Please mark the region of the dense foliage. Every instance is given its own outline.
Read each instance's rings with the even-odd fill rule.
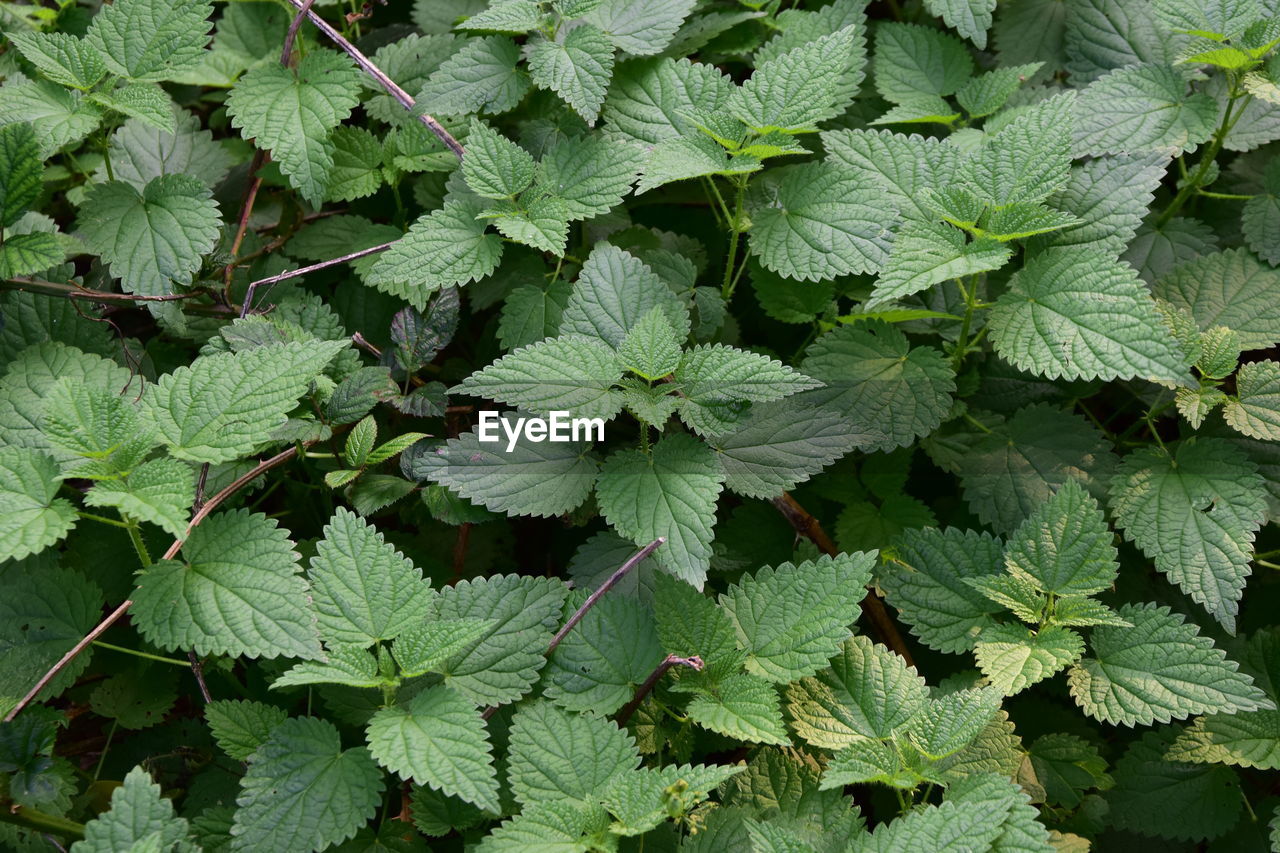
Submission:
[[[892,0],[454,0],[342,4],[336,0],[50,0],[0,8],[0,713],[0,846],[15,850],[132,851],[884,851],[1280,850],[1280,582],[1280,359],[1280,11],[1275,0]],[[481,440],[481,413],[498,406],[523,419],[563,412],[607,422],[602,441]]]

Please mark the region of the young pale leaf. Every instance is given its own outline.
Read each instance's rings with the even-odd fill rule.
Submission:
[[[989,681],[1005,695],[1013,695],[1065,668],[1080,658],[1084,651],[1084,643],[1080,636],[1069,628],[1051,625],[1035,631],[1020,625],[997,625],[985,629],[979,636],[974,650],[977,664]]]
[[[597,340],[574,333],[536,343],[512,352],[450,389],[451,393],[487,398],[519,407],[525,411],[545,416],[554,411],[568,411],[574,417],[611,419],[621,409],[621,398],[612,387],[622,378],[624,367],[614,350]]]
[[[744,673],[732,673],[720,680],[713,689],[699,691],[688,705],[687,714],[691,720],[708,729],[725,736],[749,742],[787,746],[791,743],[787,736],[776,688],[767,679]]]
[[[843,326],[824,335],[811,345],[802,366],[803,372],[826,385],[799,398],[840,414],[857,430],[868,437],[861,445],[866,450],[886,451],[905,445],[937,428],[950,409],[955,388],[954,371],[940,351],[928,346],[911,347],[905,334],[887,322]]]
[[[371,652],[358,646],[346,645],[331,642],[326,645],[325,660],[313,661],[304,661],[293,666],[271,684],[271,689],[319,684],[332,684],[355,688],[373,688],[383,686],[387,682],[379,671],[378,662]]]
[[[324,528],[324,538],[318,544],[308,572],[321,636],[326,640],[365,646],[392,639],[429,616],[433,595],[430,586],[416,566],[388,543],[376,529],[348,510],[340,508]]]
[[[891,216],[877,182],[869,174],[825,163],[808,163],[774,170],[752,184],[748,198],[748,212],[753,223],[749,248],[765,267],[789,278],[814,281],[852,273],[871,273],[879,271],[887,258],[891,239],[887,223]]]
[[[1217,106],[1212,97],[1203,93],[1187,94],[1188,82],[1181,72],[1167,64],[1149,64],[1121,68],[1090,84],[1077,99],[1073,154],[1077,156],[1128,153],[1154,149],[1174,149],[1178,154],[1192,150],[1211,136],[1217,117]]]
[[[838,113],[837,88],[844,70],[840,59],[851,53],[854,40],[854,28],[846,28],[759,64],[752,76],[733,94],[728,111],[756,133],[779,131],[790,133],[815,131],[818,123],[835,117]]]
[[[449,198],[442,207],[420,218],[394,246],[380,256],[367,275],[366,282],[405,300],[421,310],[425,309],[428,298],[438,289],[485,278],[495,270],[502,256],[503,246],[498,235],[486,233],[485,221],[476,219],[484,207],[478,198]]]
[[[874,782],[890,785],[894,787],[910,789],[914,787],[918,779],[909,771],[903,772],[901,759],[896,753],[893,745],[882,741],[860,738],[834,754],[823,776],[821,786],[824,791],[849,785]]]
[[[951,528],[943,529],[907,529],[897,547],[897,559],[884,566],[878,579],[890,602],[899,612],[914,634],[930,647],[944,652],[955,653],[971,649],[979,633],[995,624],[990,617],[1001,608],[963,581],[967,578],[994,577],[1003,573],[1003,543],[989,534]]]
[[[374,817],[384,788],[381,772],[364,747],[342,750],[338,730],[329,722],[312,717],[292,718],[276,727],[265,742],[250,756],[248,769],[241,781],[232,831],[231,850],[244,851],[270,849],[285,851],[319,850],[348,839]]]
[[[121,180],[91,185],[80,212],[79,233],[91,251],[101,257],[128,292],[151,296],[169,295],[177,291],[175,286],[189,286],[202,263],[202,256],[214,249],[219,229],[219,211],[208,187],[196,179],[181,175],[164,175],[150,180],[142,190]]]
[[[488,634],[497,624],[496,620],[466,618],[423,622],[404,631],[393,644],[391,650],[403,676],[414,677],[429,672],[440,671],[448,660],[464,652],[470,646]]]
[[[1030,261],[1011,281],[1009,291],[999,297],[989,319],[991,337],[997,353],[1020,368],[1052,378],[1143,378],[1166,383],[1181,383],[1188,377],[1184,356],[1164,328],[1153,302],[1133,270],[1096,249],[1064,248],[1045,252]]]
[[[438,620],[475,619],[492,621],[492,625],[482,635],[451,654],[436,670],[445,675],[445,682],[477,703],[496,704],[514,701],[530,689],[545,661],[544,654],[559,621],[566,590],[562,583],[544,578],[497,575],[458,583],[445,589],[436,597],[434,618]]]
[[[273,430],[283,424],[289,411],[319,373],[338,352],[348,346],[347,341],[310,341],[266,346],[237,353],[222,353],[199,357],[191,365],[179,368],[148,387],[142,402],[141,414],[174,456],[196,462],[220,463],[250,454],[259,445],[269,440]]]
[[[187,820],[175,814],[172,801],[162,796],[161,788],[141,765],[127,773],[122,784],[112,792],[109,809],[84,826],[84,838],[70,846],[74,853],[117,853],[124,850],[135,851],[147,850],[144,844],[154,839],[158,845],[151,849],[189,851],[199,850],[191,840],[191,829]]]
[[[1109,588],[1114,582],[1119,569],[1116,550],[1112,543],[1113,535],[1097,502],[1077,480],[1068,480],[1018,528],[1008,542],[1004,558],[1011,570],[1032,580],[1044,592],[1055,595],[1090,595]]]
[[[139,575],[132,611],[135,623],[148,640],[166,649],[191,648],[201,655],[222,654],[267,657],[287,656],[308,659],[322,656],[313,613],[309,608],[306,582],[299,576],[298,557],[286,531],[264,515],[241,510],[214,514],[193,530],[181,549],[182,560],[159,561]]]
[[[1254,534],[1266,518],[1265,490],[1254,464],[1240,451],[1220,439],[1190,439],[1179,444],[1172,456],[1157,448],[1142,448],[1124,460],[1111,483],[1111,508],[1126,537],[1143,549],[1157,567],[1232,631],[1252,556]]]
[[[710,559],[716,504],[725,476],[714,451],[692,436],[677,434],[661,439],[648,454],[641,450],[618,450],[606,460],[596,480],[596,496],[602,514],[618,533],[640,545],[644,545],[659,537],[666,537],[666,542],[655,555],[664,568],[701,589],[705,581]]]
[[[546,672],[544,695],[568,710],[611,715],[632,698],[636,689],[663,659],[650,609],[618,594],[611,594],[598,601],[560,644],[550,658]],[[569,606],[576,609],[585,599],[585,594],[570,597]]]
[[[486,198],[497,199],[512,198],[528,187],[533,181],[535,168],[532,156],[520,147],[473,117],[470,127],[462,169],[465,180],[473,192]]]
[[[18,446],[0,447],[0,516],[0,560],[20,559],[39,552],[61,540],[75,526],[76,510],[68,499],[56,497],[59,489],[58,466],[54,459],[40,452]]]
[[[529,52],[528,66],[531,79],[538,87],[554,91],[586,121],[593,124],[598,116],[612,75],[615,47],[607,35],[600,29],[590,24],[583,24],[569,31],[561,43],[543,37],[533,42]]]
[[[360,99],[360,74],[347,57],[332,51],[317,49],[308,52],[294,70],[275,63],[265,63],[250,69],[231,92],[226,106],[234,124],[263,148],[271,150],[273,159],[303,196],[316,204],[324,197],[333,163],[331,132],[348,117]]]
[[[618,355],[627,369],[648,381],[656,381],[673,373],[681,364],[681,341],[660,306],[655,306],[630,330],[618,349]]]
[[[929,696],[924,680],[896,654],[864,637],[854,636],[845,641],[828,669],[792,684],[787,689],[788,712],[795,732],[812,746],[840,750],[869,738],[886,740],[924,711]]]
[[[498,812],[498,785],[489,736],[479,710],[472,702],[447,686],[438,685],[419,692],[405,704],[394,705],[377,711],[370,720],[366,735],[370,752],[379,763],[401,776],[462,799],[488,811]]]
[[[1236,374],[1237,397],[1226,402],[1224,415],[1228,424],[1241,433],[1261,440],[1280,441],[1280,364],[1271,360],[1242,364]]]
[[[678,298],[658,275],[637,257],[602,241],[596,244],[584,265],[564,311],[560,331],[562,335],[576,334],[598,338],[613,347],[620,346],[629,331],[655,306],[660,306],[674,329],[683,339],[689,327],[688,312]]]
[[[247,700],[216,700],[205,706],[205,717],[211,732],[219,747],[232,759],[244,761],[267,740],[273,730],[287,719],[287,712],[283,709],[260,702]]]
[[[545,701],[525,705],[517,712],[511,724],[508,781],[516,801],[526,807],[538,803],[564,802],[585,804],[597,802],[601,794],[621,775],[634,772],[638,767],[640,759],[631,735],[603,717],[574,714]]]
[[[720,597],[720,603],[734,624],[740,646],[748,652],[747,669],[772,681],[783,683],[816,673],[836,652],[860,613],[859,604],[865,594],[875,560],[875,553],[857,552],[800,563],[761,568],[754,576],[745,577]]]
[[[123,0],[105,7],[94,17],[85,38],[87,46],[98,51],[109,72],[136,81],[157,81],[171,79],[174,74],[199,62],[208,44],[212,6],[207,0]]]
[[[1232,249],[1204,255],[1177,266],[1171,272],[1159,278],[1153,290],[1154,295],[1190,312],[1200,329],[1206,330],[1215,326],[1225,326],[1238,334],[1245,349],[1265,349],[1280,341],[1280,302],[1273,297],[1280,285],[1280,271],[1264,265],[1246,249]]]
[[[1101,626],[1094,629],[1090,644],[1094,656],[1086,658],[1071,668],[1068,680],[1073,697],[1088,716],[1113,724],[1146,725],[1208,713],[1230,713],[1274,708],[1273,702],[1206,637],[1202,637],[1194,624],[1186,624],[1183,617],[1155,604],[1131,605],[1119,607],[1119,615],[1133,627]]]

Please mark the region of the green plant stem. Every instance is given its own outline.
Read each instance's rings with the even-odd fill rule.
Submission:
[[[1204,190],[1199,190],[1197,194],[1204,197],[1216,199],[1229,200],[1250,200],[1256,196],[1247,194],[1242,194],[1222,193]]]
[[[971,282],[973,286],[970,290],[961,279],[956,279],[957,284],[964,299],[966,308],[962,321],[960,332],[952,358],[954,372],[959,373],[970,343],[969,335],[973,317],[977,307],[976,295],[977,287],[976,276]]]
[[[135,520],[121,514],[132,543],[140,562],[144,568],[150,567],[153,563],[152,559],[145,543],[141,535],[139,523]]]
[[[24,806],[12,805],[4,801],[0,801],[0,821],[25,828],[73,839],[84,838],[84,824],[41,812]]]
[[[748,181],[744,178],[739,178],[734,180],[737,187],[734,210],[729,222],[729,226],[731,230],[729,247],[726,261],[722,286],[722,295],[726,302],[731,299],[737,280],[734,275],[735,265],[742,233],[742,220],[745,201],[745,192]]]
[[[128,529],[130,525],[121,521],[83,511],[77,511],[77,516],[84,519],[120,528]]]
[[[1183,185],[1164,212],[1155,220],[1155,228],[1160,229],[1179,212],[1189,198],[1198,191],[1201,182],[1208,173],[1224,144],[1226,137],[1243,111],[1235,112],[1236,103],[1243,98],[1246,106],[1251,96],[1237,88],[1235,78],[1231,77],[1228,102],[1221,121],[1214,133],[1210,144],[1194,173],[1184,181]]]
[[[166,657],[145,652],[97,640],[92,643],[95,646],[149,660],[187,668],[191,666],[190,661]]]
[[[99,779],[115,733],[118,726],[118,720],[113,718],[101,754],[93,772],[92,781],[96,783]]]

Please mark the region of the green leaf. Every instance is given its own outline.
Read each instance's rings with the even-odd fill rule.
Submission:
[[[173,133],[176,129],[173,104],[166,92],[159,85],[148,83],[134,83],[112,90],[89,94],[90,100],[111,110],[136,119],[156,129]]]
[[[817,123],[836,117],[842,105],[837,102],[838,88],[844,69],[833,57],[842,57],[851,53],[854,41],[854,28],[846,28],[760,63],[751,77],[736,90],[729,104],[729,112],[758,134],[776,131],[795,133],[815,131]]]
[[[1212,97],[1203,93],[1187,94],[1188,82],[1178,70],[1166,64],[1149,64],[1120,68],[1095,81],[1082,91],[1077,101],[1073,152],[1076,156],[1128,153],[1154,149],[1173,149],[1177,154],[1190,151],[1209,138],[1217,120],[1217,106]]]
[[[66,252],[54,234],[40,233],[10,235],[0,249],[0,277],[9,278],[42,272],[62,262]]]
[[[466,651],[468,647],[487,635],[497,624],[495,620],[466,618],[424,622],[407,629],[394,641],[391,651],[404,677],[414,677],[432,671],[440,671],[448,660]]]
[[[371,688],[383,686],[386,682],[379,672],[378,663],[371,652],[357,646],[350,646],[331,643],[327,649],[325,661],[304,661],[293,666],[271,684],[271,689],[319,684],[333,684],[356,688]]]
[[[1224,764],[1270,770],[1280,768],[1280,713],[1273,709],[1235,714],[1217,714],[1200,718],[1181,734],[1165,754],[1166,760],[1202,764]]]
[[[896,654],[864,637],[854,636],[845,641],[828,669],[792,684],[787,689],[788,712],[795,732],[812,746],[840,750],[866,740],[889,738],[923,711],[930,698],[924,680]]]
[[[192,842],[189,823],[175,814],[172,801],[162,796],[161,788],[141,765],[127,773],[122,784],[112,792],[109,809],[85,825],[84,838],[70,846],[75,853],[117,853],[124,850],[143,850],[138,845],[152,838],[157,842],[156,850],[196,851],[200,849]]]
[[[1261,440],[1280,441],[1280,364],[1271,360],[1242,364],[1236,374],[1237,397],[1226,402],[1224,413],[1227,423],[1241,433]]]
[[[1027,64],[993,69],[970,79],[956,93],[957,102],[974,118],[988,116],[1000,110],[1015,92],[1045,65],[1042,61]],[[967,6],[971,0],[942,0],[946,3]]]
[[[961,479],[966,500],[979,519],[1003,532],[1011,532],[1069,478],[1078,480],[1096,497],[1103,496],[1116,462],[1110,442],[1084,419],[1044,404],[1038,404],[1021,409],[987,433],[978,433],[955,464]]]
[[[995,0],[926,0],[926,7],[930,13],[941,18],[962,36],[969,39],[981,50],[987,46],[987,33],[992,23],[992,13],[996,7]]]
[[[1008,291],[1000,296],[990,314],[991,337],[997,353],[1017,367],[1051,378],[1143,378],[1166,383],[1180,383],[1188,376],[1184,357],[1165,329],[1145,288],[1132,270],[1095,249],[1065,248],[1045,252],[1030,261],[1012,280]]]
[[[976,739],[1000,709],[1001,692],[992,686],[958,690],[931,700],[925,711],[913,721],[909,729],[912,742],[925,756],[935,760],[957,753]]]
[[[1088,716],[1113,724],[1146,725],[1208,713],[1230,713],[1271,708],[1274,704],[1206,637],[1202,637],[1194,624],[1185,624],[1183,616],[1152,604],[1121,606],[1119,616],[1132,623],[1132,627],[1100,626],[1094,629],[1090,642],[1094,657],[1087,657],[1070,669],[1069,684],[1073,697]]]
[[[696,4],[691,0],[604,0],[590,5],[594,7],[583,16],[588,22],[600,28],[620,50],[634,56],[648,56],[662,52],[675,36],[679,28]]]
[[[466,153],[463,159],[463,174],[468,186],[477,194],[486,198],[499,199],[514,197],[529,186],[533,181],[535,168],[532,156],[522,148],[476,119],[472,119],[467,139]]]
[[[911,219],[895,237],[892,249],[870,299],[865,304],[865,308],[875,308],[916,293],[946,281],[998,269],[1011,257],[1011,249],[994,240],[983,238],[970,242],[966,241],[964,233],[948,224]]]
[[[726,109],[735,87],[733,82],[713,65],[692,62],[687,59],[657,59],[623,64],[619,67],[603,110],[608,127],[635,141],[652,145],[667,139],[698,135],[696,114],[710,115]]]
[[[91,252],[99,255],[128,292],[151,296],[170,295],[191,284],[202,263],[202,257],[214,248],[220,224],[218,206],[207,187],[196,179],[179,175],[164,175],[150,180],[142,190],[120,181],[91,185],[80,212],[79,233]]]
[[[962,42],[950,35],[931,28],[908,24],[888,23],[877,27],[875,45],[875,87],[888,100],[900,103],[914,96],[923,95],[943,96],[955,93],[973,75],[973,61]]]
[[[721,344],[696,346],[683,355],[674,378],[689,401],[705,405],[735,401],[768,402],[817,387],[820,383],[772,358]]]
[[[314,658],[321,654],[305,582],[299,575],[298,557],[286,531],[265,516],[240,510],[213,514],[193,530],[181,549],[182,561],[162,560],[139,574],[132,612],[135,624],[148,640],[166,649],[193,649],[200,655],[223,654],[268,658],[282,656]]]
[[[613,138],[583,135],[559,142],[547,152],[539,163],[539,173],[535,187],[551,194],[557,204],[563,207],[568,217],[575,220],[604,215],[616,206],[629,191],[640,169],[643,154],[638,147]]]
[[[121,480],[107,480],[98,483],[85,494],[85,505],[99,507],[116,507],[122,513],[136,519],[157,525],[176,538],[183,538],[189,521],[188,510],[195,498],[195,474],[189,465],[170,458],[159,458],[141,464]]]
[[[76,510],[69,500],[56,497],[60,486],[58,466],[54,459],[42,453],[18,446],[0,447],[0,521],[0,561],[21,559],[44,550],[64,538],[76,524]]]
[[[1020,112],[985,142],[983,146],[960,166],[958,177],[975,194],[999,208],[1018,202],[1042,201],[1063,187],[1068,179],[1070,164],[1069,143],[1074,122],[1073,114],[1076,98],[1070,93],[1043,100]]]
[[[880,270],[888,255],[890,239],[885,219],[885,201],[873,177],[866,173],[823,163],[808,163],[776,169],[751,184],[746,207],[753,224],[749,248],[765,267],[789,278],[812,281],[853,273],[871,273]]]
[[[157,442],[149,431],[142,428],[137,408],[114,388],[108,389],[70,376],[53,384],[44,394],[44,415],[41,426],[44,439],[64,457],[71,456],[64,463],[64,470],[86,478],[113,478],[131,472]]]
[[[634,601],[614,593],[598,600],[555,650],[548,663],[544,694],[553,701],[570,710],[606,715],[614,713],[631,699],[637,688],[663,659],[652,612]],[[586,598],[582,595],[571,598],[570,606],[579,605]]]
[[[442,590],[436,598],[434,618],[441,620],[470,619],[492,620],[492,625],[482,635],[448,657],[438,670],[446,677],[444,682],[479,704],[497,704],[515,701],[533,686],[545,661],[544,654],[560,619],[566,588],[557,580],[511,575],[499,575],[460,582]]]
[[[700,588],[705,581],[710,559],[716,503],[726,477],[712,449],[691,436],[677,434],[661,439],[648,454],[641,450],[618,450],[606,460],[596,480],[596,495],[602,515],[617,532],[639,545],[644,545],[659,537],[665,537],[667,541],[655,554],[660,564],[670,572]]]
[[[26,59],[34,65],[49,79],[57,83],[84,91],[91,89],[106,73],[106,64],[102,54],[84,39],[62,32],[14,31],[5,35]]]
[[[530,77],[535,85],[555,92],[589,123],[594,123],[600,112],[613,70],[615,48],[609,37],[600,29],[590,24],[583,24],[573,29],[559,42],[544,38],[534,41],[530,49],[528,62]]]
[[[1059,246],[1088,245],[1116,254],[1124,252],[1140,226],[1168,165],[1168,152],[1157,151],[1147,153],[1094,158],[1073,167],[1064,186],[1045,201],[1048,205],[1081,221],[1043,239],[1046,244]]]
[[[497,333],[498,339],[505,350],[511,350],[538,342],[557,333],[565,307],[572,291],[572,286],[566,282],[558,280],[544,287],[537,284],[523,285],[511,292],[504,303]]]
[[[483,11],[468,18],[456,27],[456,29],[501,32],[518,34],[527,32],[538,27],[542,14],[539,3],[528,0],[510,0]]]
[[[660,306],[674,329],[683,337],[689,327],[688,313],[675,294],[651,268],[634,255],[604,241],[594,246],[584,265],[565,308],[560,328],[561,335],[575,334],[598,338],[613,347],[619,347],[629,331],[656,306]]]
[[[219,747],[232,759],[244,761],[267,740],[273,730],[287,719],[287,712],[283,709],[260,702],[248,700],[216,700],[205,706],[205,718]]]
[[[534,802],[523,809],[520,814],[500,825],[476,847],[477,853],[523,853],[544,848],[555,851],[587,851],[605,835],[609,822],[607,813],[601,806],[559,801]]]
[[[1033,581],[1041,591],[1057,596],[1088,595],[1105,590],[1113,584],[1119,570],[1116,550],[1112,543],[1113,535],[1097,502],[1077,480],[1067,480],[1054,495],[1024,521],[1010,539],[1005,552],[1006,563],[1010,570]]]
[[[1241,228],[1246,242],[1253,252],[1273,266],[1280,265],[1280,198],[1280,167],[1272,163],[1264,174],[1264,190],[1246,201],[1241,216]]]
[[[423,86],[416,101],[431,114],[464,115],[479,112],[500,113],[515,107],[529,87],[528,75],[517,67],[521,49],[509,38],[498,36],[468,40],[434,71]]]
[[[983,217],[982,228],[986,235],[998,241],[1003,242],[1046,234],[1080,224],[1081,220],[1069,214],[1057,211],[1038,203],[1017,202],[990,212]]]
[[[989,681],[1005,695],[1013,695],[1065,668],[1080,658],[1084,651],[1084,642],[1077,633],[1065,627],[1050,625],[1036,631],[1020,625],[997,625],[985,629],[979,636],[974,650],[977,664]]]
[[[719,599],[734,625],[740,646],[748,652],[746,666],[750,671],[776,682],[785,683],[817,672],[837,651],[840,643],[849,635],[849,627],[857,618],[875,560],[875,553],[857,552],[795,564],[785,563],[775,569],[767,567],[733,585]]]
[[[912,220],[925,221],[934,219],[933,209],[922,202],[921,190],[951,185],[961,160],[961,153],[957,146],[945,144],[940,139],[898,134],[885,130],[834,130],[823,133],[821,138],[830,162],[870,174],[877,184],[904,216]]]
[[[469,377],[449,391],[494,400],[516,406],[535,414],[548,415],[555,411],[568,411],[574,417],[611,419],[621,409],[621,398],[611,387],[622,378],[624,367],[617,354],[602,342],[582,335],[571,334],[535,343],[512,352]]]
[[[914,634],[930,647],[942,652],[957,653],[971,649],[980,633],[995,624],[991,617],[1001,609],[963,581],[968,578],[994,577],[1003,573],[1003,544],[989,534],[951,528],[945,529],[906,529],[896,549],[898,558],[882,567],[878,580],[887,597]]]
[[[689,703],[686,713],[691,720],[709,730],[725,736],[754,743],[790,745],[784,725],[778,695],[775,686],[764,678],[744,673],[731,673],[720,680],[713,689],[699,691]]]
[[[34,571],[18,563],[7,562],[3,567],[6,592],[0,603],[0,706],[7,713],[20,698],[94,627],[101,615],[103,596],[98,586],[76,571],[51,567]],[[62,668],[36,697],[38,701],[53,698],[72,685],[90,662],[93,649],[87,648]],[[0,456],[11,449],[2,448]]]
[[[493,272],[502,257],[503,247],[498,235],[486,233],[485,222],[476,218],[484,206],[478,200],[449,198],[442,207],[418,219],[394,246],[379,256],[366,277],[367,283],[405,300],[420,310],[425,309],[428,297],[441,288],[483,279]]]
[[[681,341],[660,307],[656,305],[630,330],[618,349],[618,355],[628,370],[649,381],[655,381],[674,373],[681,363]]]
[[[1131,745],[1114,769],[1115,787],[1105,794],[1114,825],[1120,828],[1170,839],[1195,840],[1217,837],[1235,825],[1243,797],[1238,779],[1233,771],[1226,767],[1176,763],[1163,757],[1177,730],[1160,730],[1146,733],[1141,739]]]
[[[462,799],[488,811],[498,812],[498,782],[493,763],[492,747],[479,709],[469,700],[449,687],[437,685],[416,694],[408,703],[384,708],[375,713],[369,723],[366,735],[370,752],[379,763],[401,776]]]
[[[876,740],[862,738],[857,740],[835,753],[823,775],[821,786],[825,790],[843,787],[847,785],[878,782],[902,788],[913,788],[915,780],[910,775],[902,773],[901,761],[892,744]]]
[[[234,125],[263,148],[271,151],[273,159],[303,197],[316,204],[323,199],[334,163],[331,133],[348,116],[359,101],[361,87],[359,72],[347,57],[332,51],[317,49],[308,52],[299,62],[297,68],[287,68],[275,63],[265,63],[250,69],[233,89],[228,99],[227,108]]]
[[[88,46],[98,51],[108,70],[114,74],[136,81],[158,81],[171,79],[174,74],[199,62],[205,52],[210,28],[211,4],[206,0],[123,0],[102,9],[94,17],[85,38]]]
[[[698,655],[710,666],[737,659],[738,655],[733,624],[723,610],[710,598],[699,593],[690,585],[668,574],[659,573],[654,576],[654,606],[655,628],[663,650],[670,654],[686,657]]]
[[[198,357],[190,366],[180,367],[148,387],[142,402],[142,416],[176,457],[196,462],[223,463],[252,453],[256,447],[270,440],[272,432],[286,421],[286,415],[318,374],[338,352],[348,346],[347,341],[312,341],[265,346],[237,353],[222,353]]]
[[[1216,41],[1237,37],[1251,24],[1258,20],[1263,14],[1259,4],[1250,0],[1235,3],[1230,0],[1195,0],[1187,3],[1173,2],[1169,0],[1155,0],[1151,5],[1155,17],[1174,31],[1203,36]]]
[[[308,572],[320,633],[325,640],[366,646],[393,639],[429,616],[433,595],[430,586],[416,566],[388,543],[376,529],[349,511],[339,508],[324,529],[324,539],[317,544]]]
[[[804,373],[827,385],[800,398],[841,414],[854,429],[866,436],[858,445],[867,451],[887,451],[906,444],[937,429],[950,409],[955,388],[954,371],[940,351],[928,346],[911,347],[904,333],[888,323],[877,322],[843,326],[825,334],[810,346],[801,367]]]
[[[335,129],[332,136],[333,152],[333,164],[328,173],[324,199],[331,201],[350,201],[372,195],[381,187],[384,175],[382,170],[384,154],[383,146],[376,136],[362,128],[342,126]]]
[[[746,417],[729,432],[708,440],[719,453],[726,476],[725,485],[730,490],[747,497],[773,498],[807,480],[858,446],[868,446],[878,439],[878,435],[865,433],[834,410],[786,401],[753,405]]]
[[[679,817],[688,813],[728,779],[745,770],[742,766],[685,766],[668,765],[657,769],[643,768],[637,773],[630,773],[617,777],[603,798],[604,804],[617,819],[611,830],[622,835],[640,835],[675,817]]]
[[[1037,781],[1045,788],[1046,803],[1074,809],[1079,807],[1084,800],[1084,793],[1094,788],[1105,789],[1115,784],[1106,772],[1108,762],[1099,755],[1097,748],[1081,738],[1071,734],[1055,733],[1041,736],[1029,746],[1029,759]]]
[[[36,202],[42,189],[43,167],[35,134],[30,125],[23,123],[17,123],[0,128],[0,227],[8,228],[14,225],[26,210]]]
[[[342,750],[338,730],[329,722],[311,717],[291,718],[273,729],[267,740],[250,756],[248,769],[240,784],[232,833],[232,850],[320,850],[351,837],[374,817],[384,788],[381,772],[364,747]]]
[[[1142,448],[1124,459],[1111,484],[1111,508],[1124,534],[1154,560],[1157,567],[1232,632],[1252,557],[1254,533],[1267,517],[1264,485],[1253,464],[1239,451],[1221,440],[1208,438],[1181,442],[1172,456],[1156,448]]]
[[[35,131],[41,150],[41,156],[47,158],[59,150],[82,140],[99,126],[102,116],[101,111],[79,93],[47,81],[38,81],[19,84],[11,81],[0,90],[0,124],[8,125],[17,122],[29,122]]]
[[[219,184],[230,168],[232,162],[230,154],[213,140],[211,131],[200,129],[200,121],[188,111],[175,111],[175,128],[171,131],[162,130],[137,119],[128,120],[112,134],[109,149],[115,179],[132,185],[142,192],[149,181],[162,175],[185,175],[198,179],[210,188]]]
[[[992,601],[1008,609],[1021,620],[1033,625],[1039,623],[1047,606],[1047,597],[1026,577],[1020,573],[968,579],[964,581]]]
[[[1273,297],[1280,284],[1280,271],[1265,266],[1245,249],[1232,249],[1203,256],[1179,265],[1170,273],[1159,278],[1153,290],[1154,295],[1190,312],[1202,331],[1218,325],[1227,327],[1238,333],[1245,350],[1264,349],[1280,342],[1280,306]]]
[[[619,776],[636,771],[640,758],[631,735],[603,717],[570,713],[547,702],[535,702],[520,708],[511,723],[508,779],[514,799],[526,808],[535,804],[561,803],[584,804],[597,802],[600,796]]]

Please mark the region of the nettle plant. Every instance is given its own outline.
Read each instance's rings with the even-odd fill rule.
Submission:
[[[427,0],[390,4],[297,0],[0,3],[0,793],[0,847],[84,851],[879,851],[1280,850],[1280,635],[1277,631],[1280,479],[1280,13],[1275,0],[912,0],[868,7],[866,0]],[[564,443],[523,432],[482,441],[482,412],[518,421],[566,414],[605,429]]]

